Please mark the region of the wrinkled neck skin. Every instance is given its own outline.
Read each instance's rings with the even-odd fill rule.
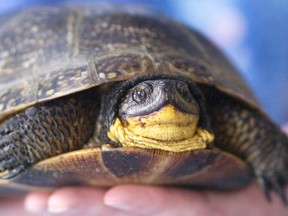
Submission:
[[[214,138],[210,128],[210,124],[206,114],[204,97],[198,87],[189,80],[181,79],[176,77],[158,78],[146,78],[137,82],[125,81],[107,89],[112,89],[103,99],[95,135],[97,143],[108,143],[116,147],[136,147],[150,149],[159,149],[176,152],[187,151],[206,148],[208,143],[212,142]]]

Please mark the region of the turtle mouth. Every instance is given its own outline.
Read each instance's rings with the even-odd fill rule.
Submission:
[[[119,143],[124,147],[138,147],[148,149],[158,149],[175,152],[189,151],[199,149],[205,149],[208,143],[212,142],[214,138],[213,134],[198,126],[198,122],[199,116],[189,113],[185,113],[169,104],[159,110],[150,114],[144,116],[124,118],[125,120],[116,119],[115,123],[110,128],[110,130],[107,135],[114,142]]]

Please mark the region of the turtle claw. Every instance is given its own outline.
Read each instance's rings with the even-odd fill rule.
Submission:
[[[264,179],[264,176],[258,176],[257,180],[259,185],[261,189],[264,194],[265,198],[270,202],[272,202],[272,200],[270,194],[270,189],[267,188],[269,188],[267,180]]]
[[[282,175],[277,175],[277,177],[273,179],[272,183],[274,190],[279,196],[281,199],[283,203],[283,204],[288,205],[288,202],[287,197],[285,191],[285,181],[283,179]]]
[[[0,178],[4,180],[11,179],[19,175],[19,173],[21,173],[25,170],[24,167],[16,167],[18,168],[11,170],[13,171],[5,170],[5,171],[0,173]],[[3,172],[3,176],[2,174]]]
[[[21,165],[8,172],[9,173],[4,176],[0,178],[4,179],[11,179],[17,176],[21,173],[25,171],[25,169],[26,171],[25,166]]]
[[[258,175],[257,181],[261,188],[266,198],[269,202],[272,202],[271,194],[271,191],[275,191],[276,193],[281,199],[284,205],[288,206],[288,201],[287,196],[285,192],[285,181],[282,175],[265,175],[261,174],[263,175]]]
[[[25,170],[25,166],[15,159],[17,158],[12,158],[8,159],[2,158],[2,160],[0,162],[0,179],[10,179],[15,177],[21,173]]]

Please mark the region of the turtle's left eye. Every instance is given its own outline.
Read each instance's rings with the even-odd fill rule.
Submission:
[[[137,86],[133,92],[132,96],[134,101],[137,103],[142,103],[146,101],[149,97],[151,93],[151,89],[148,86],[144,85],[140,85],[142,86]]]

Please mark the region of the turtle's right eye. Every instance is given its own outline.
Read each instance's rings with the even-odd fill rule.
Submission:
[[[182,82],[178,82],[176,86],[176,87],[178,91],[187,102],[190,102],[192,100],[192,96],[188,86],[187,83]]]
[[[142,86],[137,86],[133,92],[132,96],[134,101],[137,103],[142,103],[146,101],[149,97],[151,93],[151,89],[146,85],[140,85]]]

